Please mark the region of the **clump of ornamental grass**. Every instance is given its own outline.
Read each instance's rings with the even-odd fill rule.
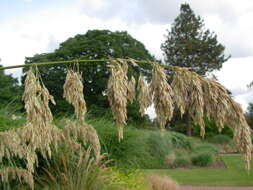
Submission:
[[[160,63],[154,63],[153,65],[152,78],[150,88],[151,97],[152,97],[155,108],[155,110],[157,115],[157,119],[159,123],[161,129],[164,129],[166,122],[167,121],[171,120],[171,119],[173,115],[173,99],[172,101],[173,93],[172,89],[170,86],[167,80],[165,71],[164,70],[159,64]]]
[[[111,60],[111,64],[108,66],[110,70],[110,76],[108,82],[107,90],[107,94],[110,106],[111,106],[113,117],[116,122],[116,123],[118,130],[118,135],[119,141],[123,139],[123,128],[126,123],[127,117],[127,110],[128,90],[128,76],[127,78],[128,67],[127,62],[117,59],[119,60]]]
[[[145,112],[145,109],[149,107],[150,106],[152,102],[151,98],[148,84],[146,83],[143,76],[141,75],[140,74],[138,81],[138,85],[137,87],[139,91],[138,96],[138,100],[140,107],[139,111],[141,114],[143,116]]]
[[[45,168],[43,168],[46,178],[40,178],[39,181],[45,188],[45,185],[48,189],[61,190],[95,190],[118,189],[117,186],[120,185],[113,181],[113,177],[111,174],[111,169],[106,166],[109,161],[105,161],[106,154],[100,155],[97,159],[93,159],[91,152],[91,147],[86,150],[76,152],[72,151],[66,151],[58,153],[52,160],[49,166]]]
[[[75,109],[75,113],[77,117],[78,118],[82,120],[84,119],[84,116],[87,110],[86,108],[86,104],[84,99],[83,90],[83,86],[81,78],[81,74],[72,70],[68,70],[65,82],[64,87],[63,86],[64,92],[63,97],[71,104],[73,105]]]
[[[26,170],[26,169],[14,167],[5,167],[7,168],[3,168],[0,170],[0,174],[2,182],[6,183],[4,189],[6,189],[11,188],[8,185],[9,181],[12,179],[18,179],[24,181],[31,187],[33,187],[34,183],[33,177],[32,173]]]
[[[77,116],[79,120],[70,124],[68,122],[62,130],[52,124],[53,117],[49,107],[49,102],[55,103],[52,96],[51,96],[41,80],[37,69],[32,68],[27,72],[27,76],[25,82],[25,88],[23,96],[23,100],[25,104],[25,108],[27,113],[27,121],[24,127],[0,133],[0,161],[2,162],[3,158],[12,159],[13,157],[17,157],[25,161],[26,164],[24,168],[9,166],[0,169],[0,175],[3,182],[8,182],[7,176],[11,180],[16,176],[18,180],[22,180],[29,185],[32,190],[35,183],[33,177],[34,171],[34,166],[38,167],[38,161],[37,152],[41,153],[42,157],[46,160],[50,159],[52,153],[51,151],[54,147],[57,151],[58,144],[64,144],[74,150],[79,149],[83,145],[79,143],[88,142],[92,145],[96,158],[98,158],[100,154],[100,145],[98,137],[94,128],[84,122],[84,116],[85,112],[82,106],[73,103],[77,112]],[[80,94],[76,98],[78,99],[77,103],[82,103],[85,101],[80,98],[84,97]],[[74,100],[71,93],[67,92],[69,100]],[[76,92],[74,89],[72,93]]]
[[[34,171],[34,165],[38,163],[36,151],[40,151],[42,155],[45,159],[51,156],[51,150],[50,145],[53,144],[57,147],[57,142],[62,137],[57,133],[59,132],[51,123],[53,119],[52,113],[49,108],[49,101],[54,102],[53,98],[40,80],[38,70],[32,68],[27,72],[27,76],[25,82],[25,90],[23,96],[23,100],[25,104],[25,108],[27,113],[27,121],[24,127],[13,130],[8,131],[0,134],[1,138],[0,155],[0,162],[5,157],[9,159],[16,156],[21,159],[26,159],[26,167],[24,168],[8,167],[3,169],[6,172],[0,172],[1,177],[2,175],[2,180],[6,180],[6,177],[17,176],[19,180],[23,179],[32,189],[34,182],[32,177],[31,177]],[[6,176],[3,179],[3,173]]]
[[[173,77],[173,80],[171,85],[174,93],[174,99],[176,104],[180,111],[181,115],[181,116],[187,112],[190,116],[194,122],[200,126],[200,134],[203,138],[205,134],[205,129],[203,117],[204,117],[204,104],[203,93],[202,84],[199,76],[195,73],[191,72],[184,68],[175,67],[175,73]]]
[[[170,153],[172,154],[167,155],[164,160],[165,165],[170,167],[171,166],[173,165],[176,159],[176,155],[174,153]]]
[[[180,189],[178,183],[172,179],[167,176],[150,176],[149,179],[149,181],[151,185],[151,189],[154,190],[178,190]]]

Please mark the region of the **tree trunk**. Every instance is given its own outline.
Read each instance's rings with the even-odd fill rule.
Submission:
[[[186,115],[185,119],[187,127],[187,131],[185,132],[187,132],[187,136],[192,136],[192,121],[190,116],[187,112]]]

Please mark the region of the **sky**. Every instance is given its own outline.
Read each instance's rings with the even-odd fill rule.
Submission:
[[[232,92],[233,97],[246,109],[249,102],[253,102],[253,90],[246,87],[253,79],[253,38],[252,34],[253,28],[253,0],[247,0],[174,0],[67,0],[0,0],[0,56],[1,60],[0,64],[5,66],[23,64],[26,57],[39,53],[51,52],[58,48],[60,43],[77,34],[84,34],[87,30],[98,29],[108,29],[112,31],[127,31],[136,39],[142,42],[150,52],[158,58],[162,59],[162,53],[160,49],[160,44],[165,41],[166,30],[170,28],[174,20],[179,13],[181,3],[188,2],[196,15],[200,15],[204,22],[206,28],[216,33],[218,37],[218,41],[226,47],[225,51],[226,55],[231,55],[230,59],[224,63],[222,69],[214,73],[217,77],[220,83]],[[6,70],[6,73],[11,74],[16,77],[21,76],[21,69]]]

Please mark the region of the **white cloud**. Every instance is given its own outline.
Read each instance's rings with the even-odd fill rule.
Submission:
[[[244,110],[246,110],[247,106],[248,103],[253,101],[253,90],[250,89],[246,86],[251,82],[253,81],[253,77],[252,73],[253,69],[253,55],[252,57],[236,58],[232,58],[225,63],[224,63],[222,68],[221,70],[214,73],[218,78],[219,82],[224,85],[227,89],[231,91],[233,96],[234,96],[235,100],[242,104]]]

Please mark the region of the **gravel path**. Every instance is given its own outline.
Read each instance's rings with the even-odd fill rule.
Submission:
[[[253,187],[238,187],[240,186],[236,187],[234,186],[232,187],[225,186],[219,187],[203,186],[180,186],[180,190],[253,190]]]

